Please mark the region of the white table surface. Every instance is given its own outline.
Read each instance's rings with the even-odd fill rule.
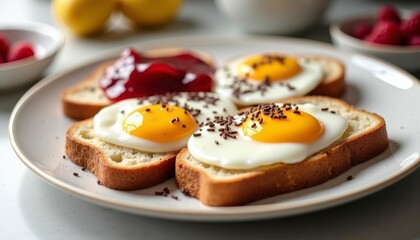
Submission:
[[[364,198],[344,205],[312,213],[284,218],[261,221],[230,223],[201,223],[165,220],[129,214],[109,209],[86,202],[51,186],[24,166],[13,151],[8,138],[8,121],[14,105],[20,97],[29,87],[0,93],[0,150],[2,167],[0,169],[0,204],[1,208],[0,221],[0,239],[226,239],[280,239],[420,239],[420,170],[415,171],[409,176],[387,188]],[[78,39],[66,33],[66,44],[58,58],[46,74],[61,71],[81,62],[89,60],[107,49],[125,46],[141,41],[177,36],[198,35],[236,35],[243,34],[232,24],[228,22],[219,14],[211,1],[187,0],[176,22],[167,28],[151,32],[132,32],[121,26],[112,33],[93,39]],[[0,22],[33,20],[56,25],[50,12],[50,0],[15,0],[11,1],[1,0],[0,5]],[[329,41],[327,26],[329,22],[360,12],[368,12],[377,8],[383,2],[379,1],[354,1],[336,0],[333,4],[321,24],[315,28],[298,36],[323,41]],[[398,1],[397,6],[409,9],[420,9],[420,1]]]

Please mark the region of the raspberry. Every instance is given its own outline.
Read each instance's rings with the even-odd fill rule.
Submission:
[[[5,35],[0,34],[0,57],[3,57],[1,58],[6,59],[7,56],[9,51],[9,44],[7,39]]]
[[[23,41],[13,44],[12,46],[9,53],[8,60],[10,62],[15,61],[33,56],[34,56],[34,50],[33,45],[29,42]]]
[[[394,7],[391,5],[385,5],[381,7],[378,12],[377,19],[379,21],[391,21],[396,23],[400,23],[401,21],[401,19],[398,12],[395,7]]]
[[[371,33],[363,39],[369,42],[383,44],[395,45],[399,45],[401,43],[402,39],[400,29],[398,24],[394,22],[388,21],[384,21],[386,22],[378,22],[374,27]]]
[[[401,24],[401,30],[402,34],[406,37],[408,37],[415,34],[420,34],[420,13],[415,13],[415,14]]]
[[[413,35],[408,38],[408,40],[407,45],[412,46],[420,46],[420,34],[418,35]]]
[[[359,23],[361,24],[356,25],[352,32],[352,36],[356,38],[361,39],[365,38],[368,34],[370,34],[372,30],[372,26],[369,24],[363,23]]]
[[[1,56],[0,57],[0,64],[5,63],[5,59]]]

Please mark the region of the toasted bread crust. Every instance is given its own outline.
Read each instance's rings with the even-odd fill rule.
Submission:
[[[388,146],[388,141],[384,119],[378,115],[354,108],[339,100],[334,100],[344,107],[370,115],[378,120],[379,124],[362,134],[357,134],[341,140],[330,147],[310,157],[304,161],[293,164],[287,164],[279,163],[261,167],[251,170],[237,170],[237,175],[226,177],[214,177],[205,169],[210,166],[203,163],[197,164],[186,148],[185,148],[178,154],[176,159],[175,174],[176,182],[182,192],[199,199],[202,203],[212,206],[228,206],[241,205],[264,198],[313,186],[327,181],[343,173],[355,165],[363,162],[383,152]],[[329,99],[326,97],[313,97],[292,98],[290,102],[305,102],[306,100],[315,101],[318,99]]]
[[[174,176],[174,169],[176,153],[169,153],[164,157],[155,162],[140,164],[133,166],[124,166],[108,160],[101,149],[78,138],[73,134],[77,128],[79,128],[84,125],[92,124],[92,119],[88,119],[86,120],[74,123],[68,130],[66,136],[66,142],[65,151],[68,158],[74,163],[85,168],[94,174],[97,178],[100,184],[113,189],[120,190],[138,190],[156,185]]]

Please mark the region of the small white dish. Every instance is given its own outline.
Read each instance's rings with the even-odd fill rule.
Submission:
[[[173,219],[212,221],[240,221],[280,217],[314,211],[351,201],[373,193],[403,178],[420,166],[420,135],[418,129],[419,110],[408,111],[407,107],[420,101],[420,86],[414,77],[387,63],[357,54],[352,54],[337,50],[330,45],[312,41],[291,38],[200,36],[156,40],[140,43],[134,46],[138,49],[153,49],[167,47],[190,48],[210,52],[220,64],[231,57],[254,52],[267,52],[273,49],[284,52],[300,54],[323,54],[341,59],[346,66],[346,78],[348,87],[343,99],[356,106],[382,115],[386,120],[388,136],[391,143],[388,149],[380,155],[362,164],[356,166],[336,178],[317,186],[294,192],[264,199],[244,206],[230,207],[211,207],[205,206],[195,199],[184,195],[176,186],[174,178],[153,187],[136,191],[116,191],[97,184],[97,178],[88,171],[84,171],[69,160],[64,158],[65,134],[68,127],[74,122],[63,114],[59,100],[61,92],[87,76],[101,63],[115,58],[120,52],[119,48],[92,61],[66,71],[49,76],[28,90],[15,106],[10,119],[9,132],[11,143],[17,155],[27,167],[49,183],[73,195],[100,205],[137,214]],[[154,195],[156,191],[161,191],[167,186],[178,199]],[[352,175],[352,181],[346,180]]]
[[[19,60],[14,62],[4,63],[0,64],[0,90],[4,90],[18,87],[29,83],[40,77],[47,67],[48,67],[64,44],[64,37],[60,30],[45,24],[34,22],[20,22],[16,23],[0,23],[0,33],[5,35],[7,37],[10,44],[19,41],[29,41],[34,45],[35,57]]]
[[[398,66],[408,71],[413,72],[420,70],[420,47],[398,46],[371,43],[352,37],[350,33],[355,26],[361,23],[367,23],[371,24],[375,22],[374,17],[357,17],[355,18],[347,19],[331,25],[330,28],[330,33],[332,41],[337,47],[344,50],[368,55],[380,58]]]
[[[280,34],[284,35],[295,34],[305,30],[319,21],[323,16],[330,3],[330,0],[319,0],[315,1],[299,0],[216,0],[215,3],[220,12],[229,19],[233,21],[238,27],[246,32],[264,34]]]

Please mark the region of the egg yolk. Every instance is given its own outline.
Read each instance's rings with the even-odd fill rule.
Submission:
[[[268,143],[303,143],[312,141],[317,139],[323,134],[323,128],[320,122],[313,116],[305,112],[298,110],[281,108],[281,111],[276,111],[270,116],[272,114],[264,114],[259,110],[251,114],[242,125],[242,130],[245,136],[247,136],[256,141]]]
[[[274,82],[278,81],[285,80],[296,75],[301,71],[301,67],[293,57],[287,56],[264,54],[266,55],[258,55],[248,58],[242,62],[238,65],[236,70],[238,74],[242,77],[247,79],[251,79],[259,81],[265,81]]]
[[[134,136],[152,141],[164,143],[167,142],[171,142],[190,136],[196,130],[197,126],[195,118],[187,111],[182,108],[176,106],[161,104],[156,104],[154,105],[141,107],[128,114],[123,120],[122,125],[123,130]]]

